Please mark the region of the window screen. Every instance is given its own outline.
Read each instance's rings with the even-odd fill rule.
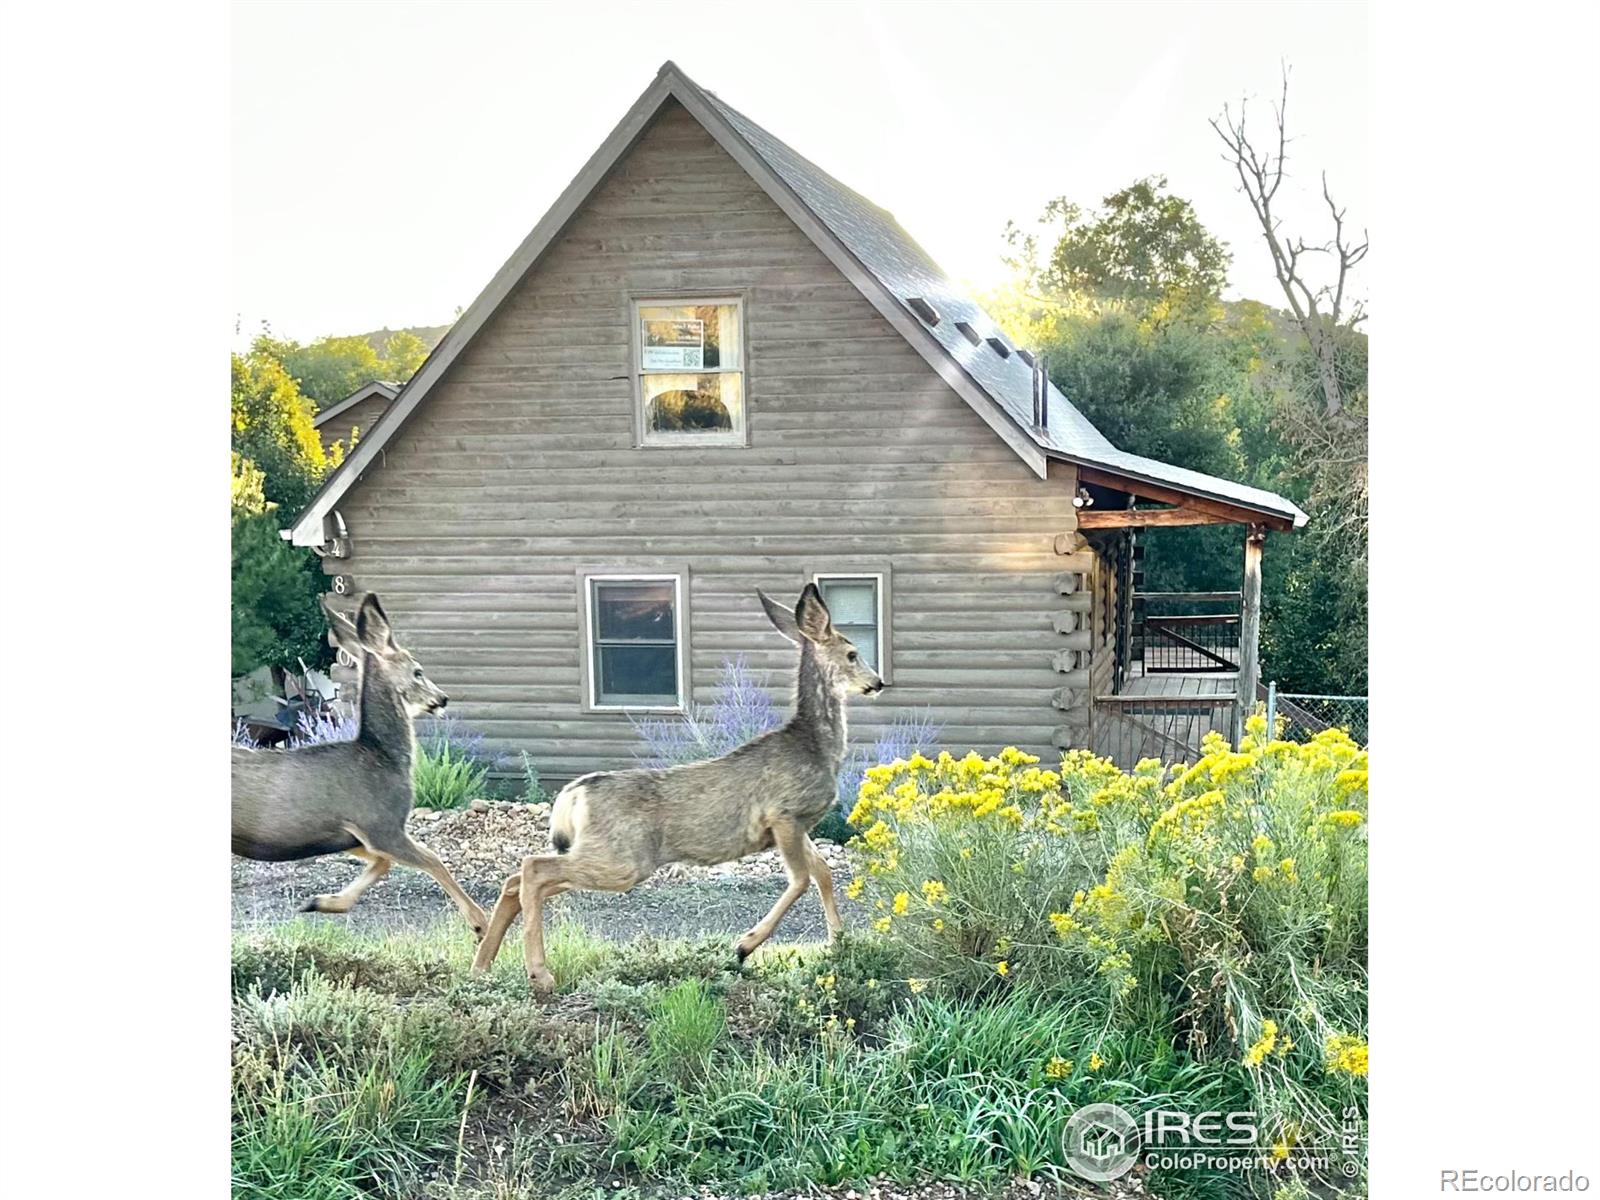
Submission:
[[[607,706],[650,707],[676,706],[679,702],[676,580],[666,579],[590,579],[590,612],[594,703]]]
[[[879,582],[875,577],[819,576],[817,580],[818,587],[829,609],[834,627],[854,644],[867,664],[875,670],[880,670]]]

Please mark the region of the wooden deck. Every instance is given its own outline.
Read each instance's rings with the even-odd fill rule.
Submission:
[[[1236,673],[1168,674],[1144,674],[1139,663],[1133,663],[1120,695],[1096,698],[1092,721],[1093,752],[1110,758],[1125,770],[1143,758],[1157,758],[1167,762],[1194,762],[1201,754],[1201,741],[1214,730],[1233,740],[1234,700],[1239,681]]]
[[[1197,696],[1235,693],[1238,685],[1238,673],[1228,672],[1193,674],[1176,674],[1166,673],[1144,674],[1142,664],[1135,662],[1131,666],[1121,694],[1133,696]]]

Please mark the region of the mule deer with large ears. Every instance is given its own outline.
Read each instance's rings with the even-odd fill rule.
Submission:
[[[546,965],[542,913],[546,898],[570,890],[628,891],[663,864],[680,861],[712,866],[777,846],[790,882],[767,915],[735,943],[740,961],[766,940],[792,905],[815,881],[832,938],[842,929],[829,868],[806,835],[837,802],[837,778],[846,749],[845,699],[852,693],[876,694],[886,685],[834,626],[816,585],[808,583],[792,613],[758,591],[772,625],[800,648],[795,710],[787,723],[714,760],[663,769],[592,773],[571,782],[556,798],[551,815],[551,841],[557,853],[531,856],[506,880],[472,967],[479,973],[491,966],[513,918],[524,912],[524,963],[534,991],[549,992],[555,981]]]
[[[347,851],[366,862],[366,869],[340,893],[312,897],[302,911],[347,913],[365,891],[398,863],[425,871],[438,881],[480,937],[487,923],[483,910],[466,894],[434,852],[412,840],[404,827],[413,806],[414,717],[444,708],[447,698],[411,656],[395,642],[391,626],[375,594],[363,595],[353,621],[323,603],[336,643],[357,661],[359,673],[359,721],[355,740],[283,750],[234,749],[232,764],[232,852],[245,858],[281,862]]]

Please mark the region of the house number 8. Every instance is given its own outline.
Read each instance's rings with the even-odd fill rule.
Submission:
[[[347,594],[348,589],[348,578],[341,574],[333,576],[332,582],[334,593],[341,595]]]

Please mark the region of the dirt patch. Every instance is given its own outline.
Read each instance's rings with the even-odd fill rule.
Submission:
[[[782,891],[785,879],[781,858],[771,850],[734,863],[708,867],[672,863],[627,894],[575,893],[553,898],[547,910],[553,919],[569,918],[598,936],[625,941],[641,934],[686,938],[743,932],[761,918]],[[444,812],[417,809],[407,823],[412,835],[439,855],[470,895],[487,908],[493,905],[503,881],[526,854],[548,851],[549,805],[475,801],[478,807]],[[261,863],[236,858],[233,862],[233,926],[239,930],[291,920],[311,895],[339,891],[359,873],[361,862],[345,855],[285,863]],[[423,927],[442,919],[460,919],[438,885],[423,873],[398,866],[368,891],[352,912],[342,915],[307,914],[309,919],[334,921],[369,930]],[[818,940],[827,932],[814,891],[792,909],[778,932],[781,940]],[[850,877],[847,853],[834,843],[817,844],[834,871],[841,912],[848,924],[861,924],[861,911],[841,894]]]

